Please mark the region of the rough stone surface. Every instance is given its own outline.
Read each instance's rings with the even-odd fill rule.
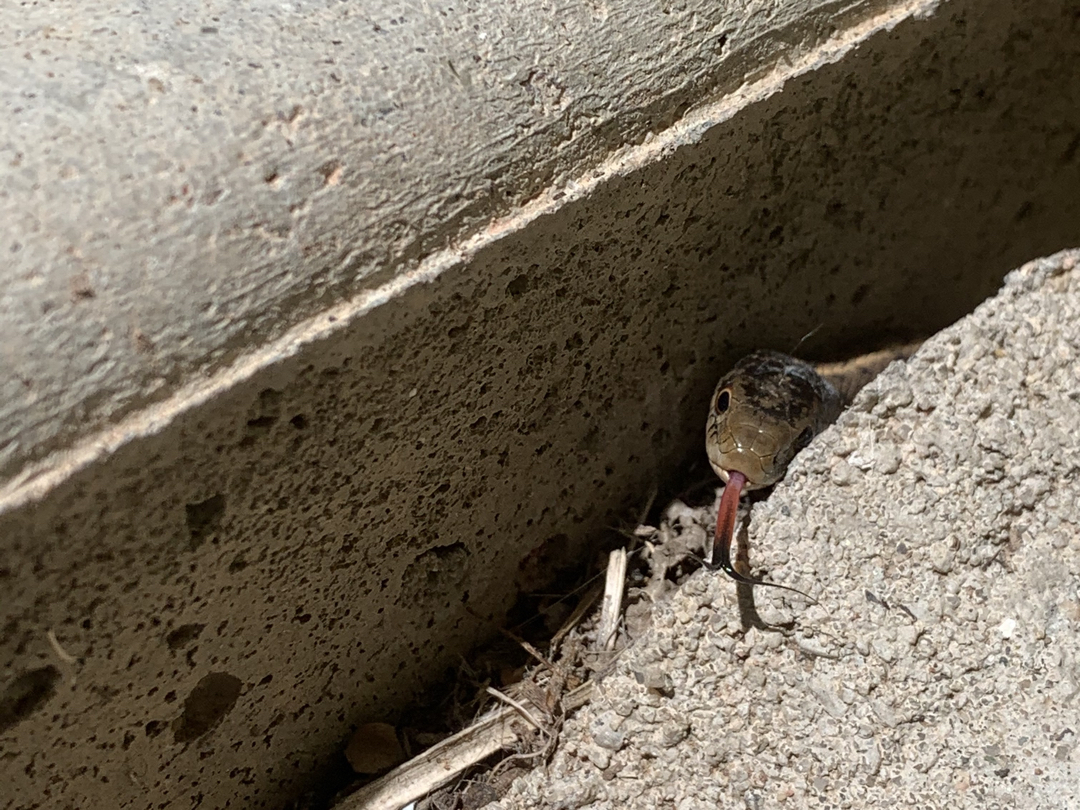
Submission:
[[[894,364],[861,393],[852,407],[795,460],[786,479],[749,515],[751,559],[773,580],[809,591],[820,604],[775,589],[738,590],[722,573],[697,572],[658,613],[651,633],[625,653],[615,672],[603,681],[601,698],[572,717],[550,767],[520,778],[497,806],[503,810],[534,808],[878,807],[1067,808],[1080,806],[1080,712],[1076,663],[1080,650],[1080,251],[1073,250],[1030,263],[1009,276],[1002,293],[933,338],[907,364]],[[712,525],[715,508],[690,516],[684,508],[672,511],[675,528]],[[640,671],[660,670],[673,684],[667,696],[641,686]],[[595,744],[611,751],[602,768],[587,753]]]
[[[575,197],[576,179],[550,191],[566,197],[524,227],[508,228],[441,274],[415,276],[435,283],[379,287],[370,298],[329,306],[268,365],[238,363],[229,376],[214,375],[182,409],[140,411],[140,422],[92,437],[98,462],[6,498],[0,520],[0,784],[10,807],[278,807],[322,779],[360,723],[388,720],[499,622],[518,588],[532,588],[558,566],[574,564],[612,525],[625,525],[655,487],[700,455],[703,413],[717,375],[748,347],[789,348],[814,326],[825,324],[809,347],[822,350],[937,329],[969,310],[1025,258],[1080,243],[1074,200],[1080,183],[1080,83],[1062,66],[1080,63],[1075,3],[954,1],[934,16],[879,31],[841,60],[853,32],[841,29],[827,49],[684,116],[648,141],[653,159],[600,167],[601,180]],[[96,306],[109,296],[94,285],[70,306]],[[847,478],[866,475],[849,457]],[[614,752],[595,745],[596,762]]]
[[[608,153],[670,127],[690,107],[779,60],[796,60],[853,17],[928,3],[902,0],[855,1],[842,16],[830,0],[658,4],[631,0],[459,3],[406,0],[373,3],[180,0],[161,6],[134,0],[100,3],[62,1],[17,3],[0,32],[0,250],[4,291],[0,305],[0,476],[5,478],[143,405],[176,395],[193,376],[216,372],[337,302],[423,266],[438,249],[453,248],[436,263],[449,264],[462,241],[549,189],[561,188],[592,171]]]

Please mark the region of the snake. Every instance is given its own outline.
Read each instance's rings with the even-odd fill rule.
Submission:
[[[773,350],[757,350],[742,358],[719,381],[712,396],[706,428],[706,450],[712,468],[724,482],[711,554],[707,555],[709,567],[722,569],[729,577],[744,584],[777,587],[807,596],[803,591],[740,574],[731,561],[731,547],[741,493],[770,487],[783,478],[792,459],[838,417],[861,389],[891,362],[911,357],[923,341],[902,343],[840,363],[814,365],[789,355]]]
[[[711,466],[725,484],[718,512],[716,530],[710,562],[739,583],[793,589],[740,574],[732,563],[731,548],[740,496],[745,492],[770,487],[782,478],[794,456],[840,415],[845,402],[838,388],[804,361],[777,351],[758,350],[742,358],[717,384],[712,397],[706,428],[706,448]]]

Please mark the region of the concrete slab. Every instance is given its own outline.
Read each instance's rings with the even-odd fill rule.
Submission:
[[[615,152],[667,129],[704,99],[741,86],[749,73],[768,72],[778,60],[798,61],[826,41],[831,30],[879,13],[901,19],[930,2],[869,2],[844,10],[825,0],[769,0],[751,5],[693,0],[673,6],[630,1],[473,4],[403,1],[355,7],[332,0],[292,4],[180,0],[163,9],[132,0],[103,3],[65,1],[21,6],[0,37],[0,179],[4,292],[0,303],[0,477],[6,479],[152,403],[175,397],[174,411],[195,404],[185,385],[239,362],[264,367],[289,350],[288,330],[304,322],[306,341],[327,333],[326,309],[411,272],[428,278],[461,261],[462,243],[541,195],[566,191]]]

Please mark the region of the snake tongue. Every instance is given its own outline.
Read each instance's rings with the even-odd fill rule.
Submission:
[[[798,589],[749,577],[736,571],[731,561],[731,549],[740,495],[747,482],[746,475],[736,471],[729,471],[728,480],[722,495],[717,518],[716,534],[714,538],[712,552],[709,556],[709,567],[722,569],[727,575],[738,582],[750,585],[761,585],[778,588],[800,594],[817,605],[817,600]]]
[[[731,561],[731,548],[740,495],[747,480],[743,473],[731,470],[722,497],[718,512],[716,531],[713,544],[713,562],[732,578],[743,582],[744,577],[736,572]]]

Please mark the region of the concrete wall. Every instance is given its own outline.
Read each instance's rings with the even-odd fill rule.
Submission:
[[[242,357],[260,367],[285,348],[271,343],[299,324],[310,341],[329,307],[411,272],[432,273],[458,262],[462,242],[482,231],[493,217],[519,215],[522,204],[581,180],[612,151],[668,128],[704,96],[742,84],[745,72],[809,50],[832,24],[903,3],[854,3],[843,15],[825,0],[769,0],[759,3],[644,4],[637,0],[463,5],[409,1],[353,6],[330,0],[294,5],[187,0],[150,12],[137,0],[96,4],[67,0],[25,8],[0,42],[0,102],[7,117],[0,146],[5,294],[0,300],[0,387],[0,476],[25,480],[30,465],[148,404],[176,396],[175,411],[191,405],[181,388],[195,377],[224,373]]]
[[[385,20],[344,20],[349,5],[286,19],[277,5],[246,17],[177,12],[158,26],[132,15],[73,30],[70,18],[25,28],[2,69],[40,81],[64,67],[99,88],[66,101],[70,121],[30,99],[19,102],[40,128],[13,123],[2,204],[19,244],[3,306],[7,472],[1,528],[0,780],[7,806],[281,806],[335,760],[355,723],[389,717],[492,627],[514,596],[575,559],[697,454],[707,394],[722,368],[749,346],[789,347],[814,326],[825,324],[808,348],[820,354],[934,330],[973,307],[1022,259],[1080,242],[1080,77],[1080,22],[1069,2],[953,2],[922,18],[930,4],[725,8],[592,5],[555,14],[505,7],[501,40],[493,23],[388,9]],[[138,114],[109,88],[119,74],[145,89]],[[123,22],[156,57],[106,44]],[[231,43],[260,41],[259,57],[212,50],[224,33]],[[498,99],[519,116],[486,121]],[[96,62],[74,54],[100,36]],[[191,103],[192,93],[220,94],[217,104]],[[127,126],[88,126],[98,114]],[[278,76],[268,91],[251,70]]]

